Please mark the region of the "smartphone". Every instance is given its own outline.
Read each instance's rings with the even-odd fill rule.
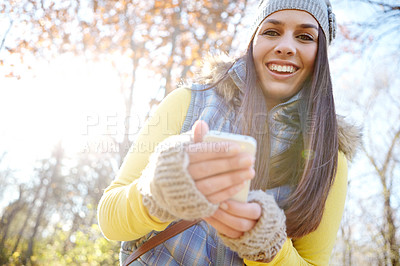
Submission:
[[[256,157],[257,142],[253,137],[244,135],[215,131],[211,130],[203,138],[203,142],[232,142],[236,143],[240,145],[241,152],[245,152],[250,154]],[[232,199],[241,202],[247,202],[247,197],[249,192],[250,184],[250,180],[248,180],[246,186],[240,191],[231,198]]]

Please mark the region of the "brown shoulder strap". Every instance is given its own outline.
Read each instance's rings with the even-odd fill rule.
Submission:
[[[201,220],[189,221],[182,220],[172,225],[163,231],[151,238],[134,251],[123,263],[123,266],[126,266],[130,264],[134,261],[139,257],[153,248],[180,233],[191,227],[199,222]]]

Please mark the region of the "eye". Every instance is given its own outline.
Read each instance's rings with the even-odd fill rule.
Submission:
[[[275,36],[279,36],[279,33],[277,31],[273,30],[266,30],[261,34],[263,35],[275,37]]]
[[[314,39],[311,35],[307,34],[300,34],[302,35],[298,35],[297,38],[303,41],[314,41]]]

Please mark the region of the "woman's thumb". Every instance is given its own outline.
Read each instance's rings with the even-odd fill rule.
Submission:
[[[208,124],[204,121],[200,120],[197,120],[194,124],[192,128],[193,134],[193,138],[195,143],[202,142],[203,138],[203,136],[207,134],[209,130]]]

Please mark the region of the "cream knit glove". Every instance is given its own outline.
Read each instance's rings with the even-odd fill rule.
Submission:
[[[138,187],[143,197],[143,203],[147,208],[150,214],[158,218],[162,221],[169,221],[179,219],[192,220],[210,216],[218,209],[218,205],[210,203],[202,193],[197,188],[187,169],[189,164],[189,157],[186,148],[192,142],[190,133],[180,135],[172,136],[163,141],[157,146],[155,151],[151,156],[148,164],[138,182]]]
[[[220,236],[224,243],[232,250],[238,253],[240,257],[253,261],[268,262],[272,260],[282,247],[286,239],[286,226],[285,222],[286,218],[283,211],[278,206],[273,196],[266,193],[260,190],[256,191],[252,191],[249,193],[248,202],[255,202],[259,203],[262,209],[262,214],[255,226],[249,231],[244,233],[241,237],[234,239],[221,235]]]

